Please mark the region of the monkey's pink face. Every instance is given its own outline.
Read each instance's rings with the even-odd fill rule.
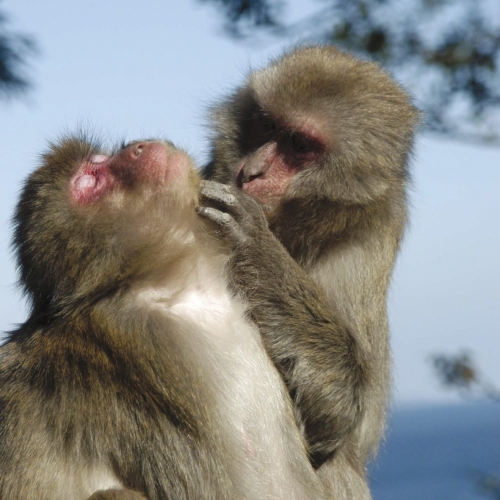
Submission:
[[[297,114],[285,123],[278,119],[274,119],[268,115],[254,118],[251,134],[255,139],[255,148],[241,160],[237,168],[236,181],[239,188],[256,199],[261,203],[272,208],[278,204],[286,192],[294,177],[303,170],[318,163],[329,147],[329,141],[319,125],[320,119],[311,115]]]
[[[76,173],[71,179],[70,190],[72,200],[78,204],[84,205],[93,204],[113,191],[130,189],[138,185],[164,186],[181,181],[186,181],[191,167],[191,163],[187,155],[165,143],[144,141],[131,144],[113,156],[94,155],[82,161]]]

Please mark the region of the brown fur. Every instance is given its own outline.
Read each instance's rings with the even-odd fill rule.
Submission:
[[[266,161],[265,144],[277,144],[278,157],[287,161],[287,152],[293,148],[295,116],[320,130],[324,141],[298,169],[284,193],[266,209],[270,229],[293,258],[316,283],[310,282],[269,237],[247,226],[259,243],[240,245],[234,268],[234,285],[249,300],[251,313],[258,325],[269,353],[281,372],[293,398],[297,414],[312,452],[312,461],[335,500],[370,498],[365,476],[365,463],[376,451],[383,432],[390,389],[390,357],[386,303],[388,285],[407,219],[408,162],[418,115],[404,91],[377,65],[359,60],[332,47],[315,46],[295,50],[249,76],[247,82],[213,110],[215,128],[212,158],[204,173],[207,179],[246,188],[239,169],[242,164],[268,175],[260,166]],[[260,120],[267,129],[261,135],[256,124]]]
[[[294,422],[290,401],[275,369],[266,356],[256,329],[244,319],[244,305],[230,296],[223,277],[227,254],[207,233],[195,210],[199,180],[184,155],[187,173],[172,183],[148,182],[145,162],[139,159],[151,142],[134,143],[116,152],[110,161],[119,186],[92,203],[77,204],[70,188],[82,165],[101,151],[98,146],[76,137],[52,146],[42,160],[42,166],[27,179],[15,216],[15,243],[22,284],[32,304],[30,318],[14,332],[0,349],[0,498],[7,500],[125,499],[220,499],[321,498],[321,493]],[[263,445],[271,442],[276,453],[269,454]],[[162,145],[172,154],[179,153],[170,143]],[[128,157],[138,154],[137,165]]]

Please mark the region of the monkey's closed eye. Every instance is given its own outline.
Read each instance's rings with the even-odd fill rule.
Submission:
[[[271,132],[277,129],[277,125],[276,123],[269,115],[261,114],[258,119],[259,119],[259,125],[266,131]]]
[[[316,151],[319,149],[319,145],[315,142],[306,137],[301,134],[297,133],[292,133],[289,139],[289,144],[293,151],[297,153],[306,153]]]

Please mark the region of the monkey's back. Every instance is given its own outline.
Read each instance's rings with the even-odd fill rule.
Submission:
[[[154,356],[149,345],[139,346],[140,340],[147,344],[156,341],[133,328],[143,325],[144,318],[128,322],[129,329],[121,341],[109,336],[110,325],[99,324],[100,311],[94,311],[86,317],[39,327],[27,324],[13,334],[0,351],[0,498],[7,500],[34,498],[42,500],[85,499],[96,490],[124,486],[146,493],[150,500],[165,498],[231,498],[230,479],[217,451],[223,449],[217,432],[209,428],[207,397],[198,397],[197,391],[205,390],[199,383],[193,384],[190,367],[185,365],[172,367],[181,354],[170,349],[171,361],[165,364],[165,354]],[[170,380],[170,388],[164,385],[173,370],[182,370],[183,379],[177,377]],[[148,356],[141,356],[148,349]]]

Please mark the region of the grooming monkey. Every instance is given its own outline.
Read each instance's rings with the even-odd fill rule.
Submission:
[[[98,145],[80,138],[67,138],[44,154],[41,167],[27,179],[14,218],[14,238],[21,283],[32,304],[29,319],[10,335],[0,350],[0,496],[1,500],[140,500],[322,499],[318,478],[309,462],[303,441],[295,423],[290,399],[279,374],[265,352],[257,328],[245,319],[245,304],[230,293],[224,277],[230,250],[206,232],[206,222],[196,214],[199,180],[187,155],[167,142],[144,141],[131,143],[108,156]]]
[[[391,381],[386,300],[389,282],[407,218],[408,163],[419,115],[402,89],[375,64],[361,61],[332,47],[311,46],[293,51],[250,75],[246,83],[214,109],[214,132],[211,163],[205,168],[200,214],[217,224],[220,232],[232,245],[232,285],[249,304],[249,311],[259,328],[267,350],[283,377],[294,402],[296,416],[311,450],[311,460],[333,499],[370,499],[365,473],[366,461],[375,453],[384,428]]]

